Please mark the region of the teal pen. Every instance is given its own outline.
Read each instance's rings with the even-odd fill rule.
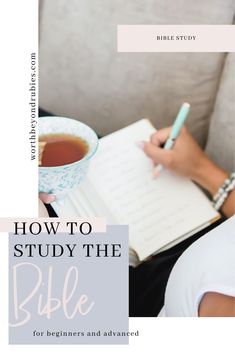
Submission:
[[[170,135],[165,144],[163,148],[168,150],[173,148],[175,141],[179,135],[182,128],[188,116],[188,115],[190,108],[190,104],[188,103],[183,103],[179,111],[171,130]],[[162,169],[163,167],[162,165],[158,165],[154,170],[154,175],[157,176]]]

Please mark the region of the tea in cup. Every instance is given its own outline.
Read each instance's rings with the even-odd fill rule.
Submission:
[[[87,172],[90,160],[94,155],[98,146],[98,138],[95,132],[89,127],[83,123],[73,119],[61,117],[48,116],[50,117],[43,117],[39,119],[39,142],[43,144],[43,152],[41,155],[39,170],[39,192],[47,193],[56,195],[57,199],[63,197],[66,193],[79,185],[84,178]]]

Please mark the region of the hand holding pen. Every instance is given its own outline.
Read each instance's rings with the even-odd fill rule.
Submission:
[[[153,134],[149,142],[144,142],[142,147],[147,156],[153,160],[155,166],[154,171],[154,176],[158,175],[163,167],[171,171],[176,174],[184,176],[196,181],[199,175],[201,175],[201,171],[204,167],[204,164],[208,159],[200,147],[182,123],[187,118],[181,119],[180,130],[177,122],[177,129],[173,129],[173,126],[161,129]],[[186,112],[190,108],[186,106]],[[168,148],[169,144],[171,148]],[[177,117],[175,121],[177,121]],[[161,165],[161,167],[157,166]]]
[[[169,133],[169,135],[165,143],[163,148],[166,150],[169,150],[173,148],[176,141],[181,131],[188,116],[189,111],[190,107],[189,103],[183,103],[180,109],[172,127]],[[163,168],[162,164],[158,164],[155,169],[154,172],[154,176],[157,176]]]

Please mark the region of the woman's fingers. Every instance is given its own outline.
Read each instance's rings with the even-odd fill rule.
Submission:
[[[43,203],[48,204],[54,201],[55,201],[55,196],[50,194],[42,193],[40,193],[39,196],[40,199]]]
[[[170,167],[172,162],[172,154],[170,150],[165,150],[157,146],[150,142],[146,142],[144,146],[144,151],[148,157],[152,159],[155,164],[161,164],[165,166]]]
[[[159,147],[163,145],[164,145],[168,138],[171,130],[171,127],[166,127],[168,128],[164,128],[152,134],[150,138],[151,143]]]
[[[45,206],[41,200],[39,198],[38,200],[38,207],[39,217],[49,217],[47,210]]]

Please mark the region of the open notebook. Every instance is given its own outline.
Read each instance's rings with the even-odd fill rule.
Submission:
[[[129,238],[130,247],[137,255],[141,262],[152,254],[163,250],[190,236],[200,229],[205,227],[220,216],[212,207],[210,202],[200,189],[192,182],[172,175],[164,169],[158,178],[153,179],[152,173],[153,167],[152,163],[136,145],[136,141],[148,140],[150,136],[155,130],[148,120],[144,119],[101,139],[97,153],[91,162],[87,178],[79,187],[68,195],[63,202],[53,203],[54,208],[59,217],[74,216],[99,216],[106,217],[109,224],[129,224],[130,233]]]

